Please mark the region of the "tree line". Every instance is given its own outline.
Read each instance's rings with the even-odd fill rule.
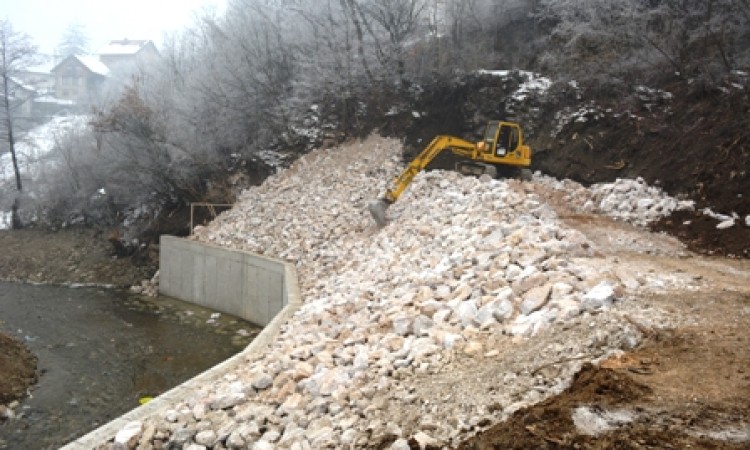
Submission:
[[[728,73],[750,67],[750,3],[746,0],[230,0],[224,15],[201,15],[190,27],[165,39],[158,62],[140,69],[110,100],[96,106],[89,127],[59,136],[47,170],[31,189],[29,215],[55,225],[77,221],[135,226],[187,203],[208,197],[217,202],[229,201],[228,175],[270,164],[268,155],[299,154],[322,142],[370,131],[378,125],[378,118],[418,97],[423,86],[436,80],[456,78],[479,69],[520,69],[540,71],[557,80],[575,79],[617,96],[633,84],[655,82],[667,76],[715,83]],[[12,114],[6,91],[3,106],[5,140],[13,150]],[[7,75],[18,67],[4,61],[0,81],[8,84]],[[2,41],[2,54],[15,47],[11,41]]]

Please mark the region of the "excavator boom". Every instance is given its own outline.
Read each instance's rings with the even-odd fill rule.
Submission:
[[[470,157],[476,153],[477,146],[473,143],[456,137],[440,135],[434,138],[428,146],[395,178],[392,188],[387,190],[382,199],[370,203],[368,207],[373,218],[379,226],[383,226],[387,223],[386,212],[387,208],[398,199],[411,182],[416,175],[421,171],[440,153],[444,150],[450,148],[453,152],[461,155]]]
[[[473,165],[477,167],[489,166],[494,171],[492,164],[499,164],[523,167],[528,167],[531,162],[531,151],[529,147],[523,144],[523,137],[520,127],[513,122],[489,122],[486,129],[484,140],[478,143],[474,143],[457,137],[441,135],[434,138],[428,146],[415,158],[408,165],[394,180],[391,188],[387,189],[382,198],[367,205],[371,214],[378,225],[383,226],[387,224],[386,210],[392,203],[396,202],[418,173],[423,170],[434,158],[444,150],[449,150],[456,155],[464,157],[474,161]]]
[[[440,135],[434,138],[430,144],[411,162],[393,182],[393,188],[386,191],[384,199],[390,203],[394,203],[397,200],[412,181],[415,176],[421,171],[439,154],[444,150],[449,149],[455,153],[471,157],[476,151],[476,144],[456,137]]]

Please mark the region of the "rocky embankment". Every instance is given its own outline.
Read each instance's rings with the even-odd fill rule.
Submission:
[[[638,305],[634,294],[691,284],[687,276],[659,273],[604,257],[587,236],[566,224],[557,211],[609,214],[636,223],[657,218],[676,208],[690,208],[637,180],[623,180],[589,190],[575,183],[536,175],[532,181],[478,179],[441,171],[420,174],[389,212],[393,222],[378,229],[367,214],[366,203],[380,196],[400,168],[400,143],[373,136],[364,142],[313,152],[259,186],[244,192],[234,209],[223,214],[207,227],[197,229],[194,238],[217,245],[243,249],[291,261],[298,266],[303,305],[264,353],[248,359],[244,366],[163,414],[120,433],[117,445],[142,448],[296,448],[439,448],[456,444],[463,438],[505,418],[516,410],[561,391],[581,365],[638,345],[645,327],[666,326],[667,315]],[[679,253],[679,246],[661,246],[626,236],[614,243],[632,251]]]

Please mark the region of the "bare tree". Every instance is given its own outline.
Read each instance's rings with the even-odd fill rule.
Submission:
[[[368,0],[370,1],[351,2],[357,5],[363,22],[370,33],[375,37],[378,50],[378,55],[383,65],[396,73],[398,83],[404,83],[406,74],[405,53],[408,40],[413,36],[424,22],[422,21],[427,5],[426,0]],[[384,33],[387,40],[384,46],[381,42],[380,35],[372,25],[373,23]]]
[[[541,0],[538,15],[539,20],[553,25],[546,43],[547,50],[545,62],[547,66],[577,76],[586,77],[593,73],[605,79],[621,79],[643,77],[644,73],[676,73],[686,77],[698,76],[712,78],[748,64],[746,44],[750,39],[750,26],[747,0]]]
[[[6,20],[0,20],[0,83],[2,90],[0,97],[1,114],[3,115],[4,133],[12,159],[14,169],[17,193],[14,199],[12,207],[12,228],[21,228],[21,223],[18,213],[22,183],[15,147],[14,126],[14,111],[21,105],[16,101],[14,89],[19,87],[20,82],[14,76],[21,70],[28,67],[34,63],[37,53],[37,47],[32,44],[29,36],[23,33],[15,32],[10,22]]]

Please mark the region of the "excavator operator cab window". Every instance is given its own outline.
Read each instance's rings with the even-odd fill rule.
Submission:
[[[487,147],[491,153],[495,152],[497,141],[498,123],[489,123],[487,126],[484,138],[484,142]]]
[[[504,125],[500,127],[500,131],[496,151],[496,155],[501,157],[516,150],[519,142],[518,129],[515,127],[508,125]]]

